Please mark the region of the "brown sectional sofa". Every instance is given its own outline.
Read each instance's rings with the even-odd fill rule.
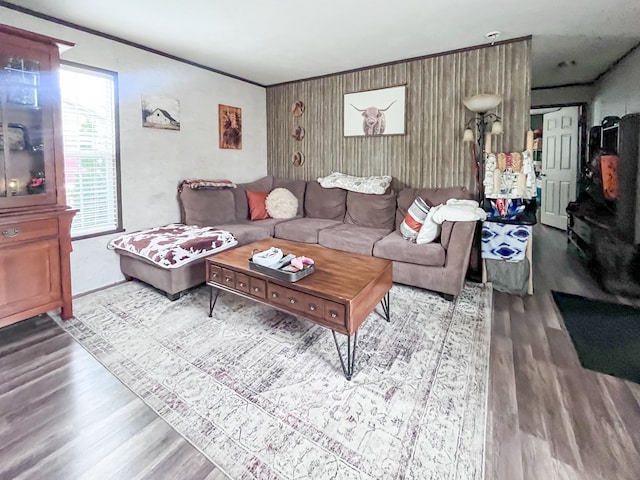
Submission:
[[[384,195],[370,195],[333,188],[325,189],[315,181],[291,180],[267,176],[253,182],[239,185],[232,190],[193,190],[185,188],[179,195],[183,223],[212,226],[232,232],[240,245],[271,237],[321,245],[326,247],[393,260],[393,281],[442,293],[449,300],[459,294],[464,284],[474,232],[475,222],[444,222],[439,240],[429,244],[417,245],[402,238],[399,227],[414,199],[419,195],[432,205],[443,203],[450,198],[471,199],[469,192],[464,188],[422,189],[406,188],[397,193],[390,189]],[[181,292],[205,281],[204,260],[196,261],[176,269],[163,269],[127,252],[118,251],[123,274],[127,277],[137,278],[166,292],[170,298],[177,298]],[[299,203],[298,214],[294,219],[271,219],[251,221],[245,190],[268,191],[278,187],[288,188],[297,198]]]

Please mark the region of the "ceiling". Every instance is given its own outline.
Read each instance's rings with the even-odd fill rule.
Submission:
[[[269,85],[488,43],[486,32],[497,30],[502,32],[498,41],[532,35],[533,88],[591,82],[640,41],[640,0],[589,1],[579,0],[497,0],[481,3],[476,0],[406,0],[391,2],[387,0],[325,0],[321,3],[296,0],[184,0],[180,1],[158,0],[15,0],[0,2],[0,6],[12,4],[124,39],[263,85]]]

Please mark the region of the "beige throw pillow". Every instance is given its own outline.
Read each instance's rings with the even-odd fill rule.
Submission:
[[[266,198],[265,203],[266,210],[271,218],[282,219],[292,218],[295,217],[298,209],[298,200],[292,192],[284,188],[276,188],[270,192]]]

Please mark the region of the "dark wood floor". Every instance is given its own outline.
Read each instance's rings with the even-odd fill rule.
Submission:
[[[196,479],[219,480],[228,478],[168,425],[49,318],[45,316],[22,322],[0,330],[0,479],[94,480],[113,479]]]
[[[535,294],[525,299],[496,292],[494,298],[485,478],[504,480],[534,479],[637,480],[640,475],[640,385],[582,369],[550,294],[552,289],[612,301],[574,257],[567,255],[563,232],[536,225],[534,245],[534,272]],[[0,330],[0,479],[219,479],[227,478],[49,319],[43,318],[29,320]]]
[[[495,292],[490,365],[490,385],[486,458],[486,480],[554,479],[615,480],[640,480],[640,385],[582,368],[550,293],[554,290],[610,301],[639,305],[638,301],[613,297],[602,290],[575,255],[568,255],[564,232],[539,225],[534,228],[534,296],[523,298]]]

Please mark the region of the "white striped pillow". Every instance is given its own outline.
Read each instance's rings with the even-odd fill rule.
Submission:
[[[404,239],[415,241],[426,218],[430,208],[424,200],[420,197],[416,197],[416,198],[408,210],[403,221],[400,226],[400,232]]]

